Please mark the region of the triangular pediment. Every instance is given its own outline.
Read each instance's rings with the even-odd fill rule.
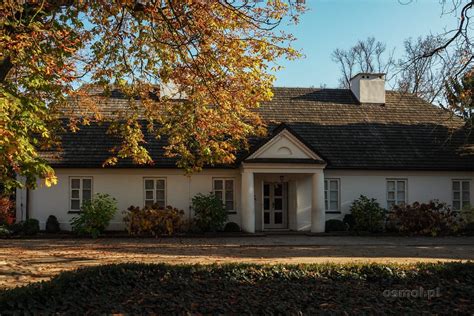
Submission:
[[[287,129],[285,128],[276,134],[247,158],[248,160],[253,159],[304,159],[323,160],[314,151],[307,146]]]

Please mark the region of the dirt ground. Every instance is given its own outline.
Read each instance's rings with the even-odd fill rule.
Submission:
[[[303,235],[277,236],[269,236],[262,237],[208,238],[175,238],[153,239],[106,238],[93,240],[89,239],[34,239],[0,240],[0,288],[16,287],[32,282],[49,279],[62,271],[75,269],[81,267],[112,263],[135,262],[181,264],[199,263],[204,264],[238,262],[246,262],[272,264],[281,263],[323,263],[328,262],[337,263],[360,262],[402,263],[474,260],[474,237],[440,238],[365,237],[316,237]]]

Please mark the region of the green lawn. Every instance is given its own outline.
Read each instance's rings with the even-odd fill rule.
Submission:
[[[247,265],[182,266],[135,264],[107,265],[62,273],[50,281],[5,291],[0,294],[0,311],[4,314],[28,311],[41,314],[62,313],[86,314],[111,313],[149,313],[168,314],[172,313],[217,314],[265,313],[269,314],[288,313],[295,314],[299,312],[309,314],[321,312],[338,313],[345,311],[349,313],[386,313],[391,314],[427,312],[441,314],[468,314],[474,312],[474,263],[450,263],[446,264],[422,264],[414,266],[378,265],[289,265],[269,266]],[[412,297],[395,297],[407,294],[408,289]],[[432,297],[415,297],[429,293]]]

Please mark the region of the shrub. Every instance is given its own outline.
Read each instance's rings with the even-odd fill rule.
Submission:
[[[60,225],[57,219],[54,215],[50,215],[47,220],[45,228],[46,232],[51,233],[56,233],[60,231]]]
[[[329,219],[331,220],[327,220],[325,224],[325,231],[328,232],[333,232],[346,231],[347,229],[346,223],[345,225],[343,222],[343,221],[336,219]]]
[[[385,214],[385,210],[376,202],[376,199],[369,199],[368,197],[361,195],[359,199],[355,200],[352,204],[350,210],[354,220],[354,224],[353,229],[357,231],[361,231],[378,232],[383,231],[383,227]]]
[[[222,229],[223,225],[227,220],[228,215],[222,203],[222,201],[212,194],[205,195],[199,194],[192,198],[192,204],[195,214],[195,222],[198,228],[205,232],[209,232],[210,231],[214,232]]]
[[[351,214],[346,214],[343,219],[343,222],[346,226],[348,230],[353,230],[354,228],[355,223],[354,216]]]
[[[428,203],[423,203],[415,202],[411,205],[398,205],[394,206],[388,216],[388,223],[398,231],[403,233],[407,233],[417,235],[427,235],[436,236],[442,234],[448,234],[456,231],[457,227],[456,214],[443,203],[436,201],[431,201]]]
[[[30,236],[36,235],[39,231],[39,223],[38,219],[30,218],[25,221],[24,221],[12,226],[14,228],[13,230],[15,233]]]
[[[229,222],[225,224],[224,229],[225,232],[239,232],[241,231],[240,227],[237,223],[233,222]]]
[[[184,224],[184,211],[168,206],[164,208],[155,204],[151,206],[146,206],[142,209],[131,205],[125,213],[124,220],[127,230],[130,235],[143,236],[149,236],[172,235],[181,230]]]
[[[97,194],[89,201],[85,201],[82,206],[80,214],[77,216],[72,218],[70,222],[73,231],[79,234],[84,234],[92,236],[94,238],[98,237],[105,229],[117,211],[117,204],[116,199],[107,194]]]
[[[13,224],[15,220],[14,211],[14,205],[13,201],[11,201],[9,197],[5,196],[0,196],[0,225],[9,225]]]
[[[11,231],[7,226],[0,226],[0,237],[5,237],[11,235],[12,232]]]

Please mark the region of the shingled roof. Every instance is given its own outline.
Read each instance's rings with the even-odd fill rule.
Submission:
[[[360,104],[350,90],[341,89],[291,88],[274,88],[274,97],[272,101],[264,103],[258,111],[269,126],[269,134],[283,123],[288,127],[322,156],[330,169],[415,170],[474,170],[473,136],[462,120],[414,96],[387,91],[385,105]],[[83,126],[78,133],[69,133],[63,136],[61,152],[44,152],[43,156],[55,167],[100,167],[109,156],[109,149],[115,144],[110,135],[106,135],[107,125]],[[155,162],[154,167],[171,168],[175,167],[175,160],[163,156],[166,139],[157,140],[151,135],[147,135],[147,148]],[[127,101],[116,98],[108,103],[118,108]],[[127,160],[121,160],[117,167],[137,167]],[[263,139],[254,139],[251,151],[255,150]],[[246,157],[249,153],[241,153],[239,159]],[[239,160],[235,165],[224,166],[230,168],[239,166]]]

